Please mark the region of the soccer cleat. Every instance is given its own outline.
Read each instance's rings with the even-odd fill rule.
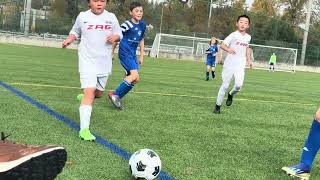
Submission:
[[[308,167],[302,163],[292,166],[288,167],[282,167],[282,170],[286,172],[287,175],[294,177],[296,177],[303,180],[308,180],[310,176],[310,171]]]
[[[67,154],[66,150],[62,147],[58,146],[50,146],[46,145],[42,146],[36,146],[20,144],[4,140],[5,138],[2,132],[2,136],[0,142],[0,179],[5,179],[9,180],[18,179],[28,180],[41,179],[51,180],[55,179],[58,174],[62,172],[64,166],[67,159]]]
[[[118,95],[115,95],[111,90],[108,94],[108,96],[113,105],[117,108],[121,110],[123,109],[123,106],[121,100]]]
[[[208,81],[209,81],[209,76],[207,76],[205,80]]]
[[[212,79],[216,78],[215,77],[215,75],[212,75]]]
[[[233,101],[233,96],[229,94],[231,93],[229,91],[228,96],[226,103],[227,106],[231,106]]]
[[[216,104],[214,111],[215,114],[220,114],[220,112],[221,106],[217,105]]]
[[[79,131],[79,136],[82,140],[91,141],[95,141],[96,137],[95,136],[91,134],[90,130],[87,128],[83,129]]]

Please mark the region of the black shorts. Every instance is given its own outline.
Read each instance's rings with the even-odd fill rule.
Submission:
[[[273,65],[275,64],[271,62],[269,65]]]

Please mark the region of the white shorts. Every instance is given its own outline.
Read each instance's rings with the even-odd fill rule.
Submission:
[[[92,74],[88,74],[80,73],[80,79],[81,87],[82,89],[89,88],[95,88],[100,91],[105,91],[105,88],[107,83],[108,77],[110,75],[106,74],[102,75]]]
[[[227,83],[229,84],[232,80],[234,77],[235,83],[236,86],[240,86],[240,87],[242,86],[244,81],[245,71],[244,69],[229,68],[225,68],[225,66],[222,71],[222,78],[223,82]]]

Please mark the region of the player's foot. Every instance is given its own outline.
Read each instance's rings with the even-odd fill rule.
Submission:
[[[51,180],[55,179],[58,174],[62,171],[64,166],[67,159],[67,154],[66,150],[62,147],[58,146],[37,146],[27,145],[5,141],[5,139],[2,132],[2,137],[0,141],[0,179],[21,179],[25,180],[42,179]]]
[[[228,96],[226,103],[227,106],[231,106],[233,101],[233,96],[229,94],[231,93],[229,91]]]
[[[303,180],[308,180],[310,176],[310,170],[307,166],[302,163],[300,163],[298,164],[293,166],[287,167],[282,167],[282,170],[286,172],[286,174],[294,177],[297,177]]]
[[[209,76],[207,76],[205,80],[208,81],[209,81]]]
[[[76,98],[77,98],[77,100],[81,102],[83,98],[84,94],[78,94]]]
[[[115,95],[111,90],[108,94],[108,96],[113,105],[117,108],[121,110],[123,109],[123,106],[121,101],[118,95]]]
[[[216,104],[214,111],[215,114],[220,114],[220,112],[221,106],[217,105]]]
[[[212,79],[216,78],[215,77],[215,75],[212,75]]]
[[[79,131],[79,136],[82,140],[91,141],[95,141],[96,137],[95,136],[91,134],[90,130],[87,128],[83,129]]]

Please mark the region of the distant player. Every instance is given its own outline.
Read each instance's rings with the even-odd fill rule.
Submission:
[[[282,170],[284,170],[289,175],[297,177],[301,179],[305,179],[305,180],[309,179],[311,168],[316,155],[319,150],[320,146],[320,107],[316,112],[314,120],[310,129],[308,137],[305,143],[299,164],[287,167],[283,167]]]
[[[121,26],[123,37],[119,44],[119,56],[120,62],[126,72],[126,76],[114,92],[109,92],[109,97],[111,101],[116,108],[122,109],[123,107],[121,100],[139,81],[139,75],[138,71],[139,69],[139,65],[142,65],[144,60],[144,36],[146,28],[146,24],[142,19],[143,13],[143,9],[142,5],[138,2],[132,2],[129,7],[130,11],[131,19],[124,22]],[[140,46],[140,56],[138,61],[136,55],[136,51],[138,46]],[[114,47],[115,50],[115,44]]]
[[[251,36],[245,32],[250,27],[250,18],[246,15],[242,15],[237,18],[236,27],[237,25],[237,30],[229,35],[223,42],[220,47],[222,49],[229,53],[228,54],[224,63],[222,73],[222,84],[219,90],[215,108],[213,112],[219,114],[220,110],[224,97],[225,93],[227,90],[232,79],[234,79],[234,86],[228,94],[228,98],[226,102],[227,107],[232,105],[233,97],[236,93],[240,91],[243,84],[245,72],[245,68],[246,64],[252,66],[251,61],[251,51],[249,47],[250,39],[251,41]]]
[[[277,59],[277,57],[275,53],[273,53],[270,58],[269,63],[269,70],[270,72],[272,68],[273,72],[275,71],[275,67]]]
[[[111,73],[112,65],[112,43],[114,43],[122,38],[121,28],[115,15],[105,10],[107,0],[88,0],[88,5],[91,9],[84,12],[80,12],[73,27],[70,32],[70,34],[67,39],[63,43],[63,48],[67,47],[67,46],[81,36],[80,44],[78,50],[79,64],[79,68],[81,87],[83,89],[84,93],[79,110],[80,114],[80,130],[79,134],[80,138],[89,141],[94,141],[96,137],[91,134],[89,129],[92,107],[95,97],[101,97],[105,89],[108,77]]]
[[[206,67],[206,81],[210,80],[209,79],[209,74],[211,70],[213,80],[215,77],[215,72],[216,60],[216,56],[218,52],[218,45],[217,47],[218,41],[214,38],[212,38],[209,42],[209,48],[207,49],[205,53],[207,54]]]

